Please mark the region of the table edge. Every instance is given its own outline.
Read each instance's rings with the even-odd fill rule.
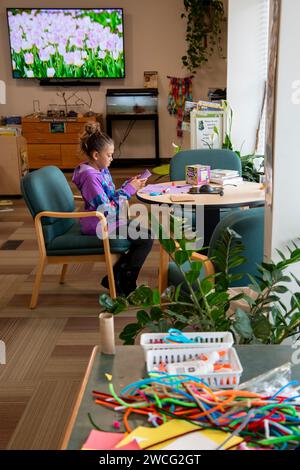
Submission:
[[[235,203],[219,204],[200,204],[195,201],[181,202],[177,202],[169,201],[171,202],[155,200],[145,199],[139,194],[135,193],[138,200],[146,204],[151,205],[184,206],[192,207],[195,206],[203,206],[207,209],[220,209],[224,208],[245,207],[265,207],[265,200],[242,202]]]
[[[73,408],[72,413],[69,419],[68,423],[62,442],[60,446],[60,450],[66,450],[69,442],[80,407],[87,385],[97,354],[100,350],[99,346],[94,346],[93,350],[81,384],[76,400],[75,405]]]

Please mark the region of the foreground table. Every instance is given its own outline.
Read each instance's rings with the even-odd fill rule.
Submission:
[[[105,373],[111,374],[117,392],[127,385],[145,376],[146,374],[143,349],[139,346],[119,346],[114,357],[100,354],[98,347],[94,348],[70,421],[63,441],[62,449],[79,450],[87,438],[92,427],[87,415],[90,413],[94,421],[103,431],[114,432],[112,424],[116,417],[112,411],[95,404],[92,395],[92,390],[98,390],[109,393]],[[241,383],[246,381],[269,370],[291,361],[291,357],[294,351],[290,346],[274,346],[253,345],[236,347],[239,356],[244,370],[241,379]],[[300,380],[300,365],[293,367],[293,379]]]

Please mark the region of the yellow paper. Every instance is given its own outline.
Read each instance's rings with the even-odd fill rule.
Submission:
[[[178,446],[184,446],[180,449],[183,450],[185,445],[184,436],[197,431],[197,445],[200,446],[203,444],[203,450],[214,443],[216,448],[230,436],[228,434],[221,431],[207,430],[199,430],[199,426],[193,424],[183,420],[171,420],[166,423],[156,428],[138,427],[121,441],[120,441],[116,447],[117,448],[129,443],[134,439],[136,439],[141,449],[159,450],[171,445],[172,449],[178,440]],[[240,443],[242,439],[235,437],[230,440],[224,448],[226,449]]]
[[[166,442],[160,443],[162,444],[157,444],[147,450],[214,450],[228,438],[229,434],[221,431],[211,430],[200,430],[200,431],[192,433],[182,436],[174,438]],[[238,437],[233,437],[221,448],[224,450],[232,448],[242,442],[242,439]]]

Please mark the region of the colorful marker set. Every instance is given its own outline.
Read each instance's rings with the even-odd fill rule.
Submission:
[[[205,379],[210,385],[227,388],[230,388],[238,385],[243,370],[236,352],[233,346],[233,338],[231,333],[225,332],[206,333],[202,332],[185,333],[176,329],[170,329],[167,333],[143,334],[141,338],[141,345],[145,352],[145,358],[148,372],[157,371],[173,374],[188,374],[196,377]]]
[[[199,376],[213,373],[214,372],[232,372],[232,367],[230,362],[226,359],[227,351],[213,351],[206,354],[202,354],[198,355],[197,359],[190,361],[175,363],[168,364],[160,363],[159,370],[171,374],[182,374],[186,375]]]
[[[218,430],[227,433],[223,441],[215,450],[222,450],[232,438],[237,436],[242,439],[242,443],[233,447],[241,450],[293,450],[298,447],[300,440],[300,406],[299,395],[289,397],[285,395],[285,390],[293,384],[289,383],[272,396],[263,395],[243,390],[216,390],[211,388],[202,380],[189,376],[170,375],[166,373],[150,373],[148,378],[133,383],[124,388],[120,395],[116,394],[112,381],[112,377],[108,376],[110,395],[95,391],[93,393],[95,403],[106,407],[115,412],[123,413],[124,427],[129,434],[132,430],[129,421],[131,415],[145,416],[150,426],[157,427],[171,420],[183,420],[198,426],[197,430]]]

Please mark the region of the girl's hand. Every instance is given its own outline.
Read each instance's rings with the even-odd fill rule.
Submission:
[[[147,180],[145,179],[141,179],[137,177],[135,177],[131,179],[130,184],[132,186],[138,191],[145,187]]]

